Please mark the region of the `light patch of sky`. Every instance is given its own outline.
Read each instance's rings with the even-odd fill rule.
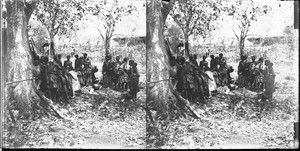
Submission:
[[[249,35],[263,36],[282,36],[284,28],[288,25],[293,25],[294,13],[293,1],[288,1],[282,2],[284,1],[270,0],[254,0],[255,3],[259,5],[263,5],[265,4],[271,7],[273,9],[268,13],[269,14],[258,19],[258,21],[254,23],[253,24],[250,28]],[[224,17],[224,21],[219,22],[219,27],[221,27],[212,34],[215,35],[214,39],[235,39],[234,34],[232,28],[235,23],[230,17]]]
[[[137,12],[136,10],[132,15],[122,18],[122,21],[117,24],[115,28],[114,35],[119,36],[146,36],[146,13],[145,0],[122,0],[119,2],[125,5],[131,4],[137,8]],[[103,32],[104,28],[101,28],[101,21],[98,21],[95,16],[90,15],[88,20],[83,22],[84,26],[83,25],[84,29],[79,30],[76,35],[80,35],[82,38],[95,39],[99,39],[100,35],[97,29],[98,28],[100,27],[101,32],[102,30]],[[111,0],[107,0],[107,2],[113,1]]]

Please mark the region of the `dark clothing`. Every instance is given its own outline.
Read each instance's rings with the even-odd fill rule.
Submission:
[[[238,69],[238,84],[242,86],[246,86],[248,79],[247,81],[248,72],[247,74],[247,69],[248,69],[246,60],[243,60],[239,62]]]
[[[68,70],[66,71],[69,71],[73,69],[72,64],[73,63],[69,60],[65,60],[67,61],[64,61],[64,68]]]
[[[82,64],[81,59],[80,58],[76,58],[75,63],[75,70],[77,70],[81,68]]]
[[[139,78],[140,76],[137,68],[136,67],[132,67],[131,69],[130,67],[130,74],[131,72],[130,77],[130,81],[129,88],[131,93],[136,95],[136,93],[140,91],[139,86]]]
[[[266,93],[269,94],[273,94],[271,93],[275,92],[275,85],[274,87],[275,79],[275,74],[272,66],[268,66],[265,71],[265,85]]]
[[[217,69],[217,63],[215,58],[213,59],[211,59],[210,64],[210,70],[212,70],[212,71]]]
[[[193,69],[189,62],[186,62],[183,66],[183,70],[182,73],[183,71],[184,82],[183,80],[185,87],[184,85],[184,89],[191,89],[195,88],[195,80],[193,75],[194,73],[193,74]]]
[[[197,60],[193,59],[191,59],[191,64],[196,67],[198,67],[199,66],[197,62]]]
[[[218,64],[220,67],[221,68],[227,68],[227,66],[226,59],[223,57],[218,59]]]
[[[91,67],[91,62],[89,58],[82,58],[82,64],[87,67]]]
[[[59,66],[60,67],[64,66],[62,65],[62,61],[59,59],[55,60],[55,61]]]
[[[209,70],[208,63],[209,62],[203,60],[201,61],[200,61],[199,65],[200,63],[200,69],[205,72],[205,71]]]

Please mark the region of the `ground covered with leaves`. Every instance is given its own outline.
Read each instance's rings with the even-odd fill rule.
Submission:
[[[274,68],[276,75],[275,84],[276,90],[273,95],[273,102],[265,102],[263,107],[257,93],[244,88],[240,88],[229,92],[225,87],[220,87],[217,91],[207,102],[204,106],[199,106],[198,114],[202,116],[199,120],[190,117],[178,119],[173,121],[165,121],[162,127],[156,128],[160,131],[155,130],[147,132],[147,148],[154,148],[179,149],[187,148],[210,149],[220,149],[224,148],[228,149],[241,148],[293,148],[294,126],[294,122],[298,121],[298,115],[299,105],[296,98],[295,83],[295,76],[293,67],[291,63],[282,62],[280,63],[275,63]],[[154,129],[153,125],[148,124],[146,129]],[[164,133],[159,135],[153,133],[160,132]]]
[[[145,113],[142,107],[145,102],[145,94],[144,90],[138,93],[138,100],[135,102],[126,102],[128,105],[124,109],[124,100],[112,99],[105,99],[97,94],[97,91],[88,93],[87,90],[73,98],[68,106],[62,106],[63,115],[65,115],[66,119],[60,119],[52,117],[38,119],[34,121],[28,120],[19,120],[16,126],[8,122],[6,123],[4,134],[4,147],[37,148],[127,148],[132,149],[145,148]],[[114,93],[113,89],[108,92]],[[102,90],[98,90],[100,93]]]

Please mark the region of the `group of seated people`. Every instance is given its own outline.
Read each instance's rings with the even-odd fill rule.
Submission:
[[[273,64],[268,60],[264,61],[261,57],[257,62],[255,56],[252,57],[252,61],[247,61],[247,56],[243,56],[239,64],[238,69],[239,78],[235,81],[231,74],[234,70],[232,66],[227,65],[226,59],[221,52],[218,56],[210,55],[210,66],[207,60],[207,54],[205,54],[202,61],[197,62],[197,55],[191,55],[187,60],[182,56],[178,56],[176,59],[173,55],[170,60],[171,61],[171,65],[175,71],[171,76],[174,89],[181,93],[184,98],[197,103],[204,103],[207,98],[211,97],[211,92],[214,92],[218,86],[228,86],[229,89],[234,89],[238,87],[245,87],[254,90],[261,90],[265,89],[265,93],[268,97],[269,100],[272,99],[272,94],[275,90],[274,86],[275,76],[272,66]]]
[[[263,57],[261,57],[257,60],[256,61],[256,56],[254,54],[251,58],[251,61],[248,61],[248,56],[244,55],[243,55],[240,62],[239,63],[238,68],[238,72],[239,78],[238,76],[237,84],[241,87],[245,87],[250,89],[254,91],[258,91],[265,90],[266,97],[270,100],[272,100],[272,95],[274,91],[275,93],[275,85],[274,87],[275,79],[275,74],[273,68],[273,63],[269,61],[271,60],[266,60],[265,61]]]
[[[210,67],[206,60],[207,56],[205,54],[202,61],[197,62],[197,55],[191,55],[187,60],[182,56],[178,56],[176,59],[173,55],[171,58],[171,65],[175,70],[174,74],[171,75],[173,84],[175,89],[180,92],[182,96],[190,101],[195,101],[198,103],[204,103],[207,98],[211,97],[211,91],[215,91],[217,86],[224,86],[233,83],[233,81],[229,74],[234,71],[231,66],[227,67],[226,59],[223,56],[223,54],[219,54],[219,57],[214,58],[214,55],[211,55]]]
[[[121,62],[121,60],[120,56],[116,56],[114,60],[111,55],[105,56],[105,60],[103,64],[102,71],[103,77],[101,81],[104,87],[109,87],[116,90],[121,91],[128,91],[128,94],[133,98],[131,99],[136,100],[137,94],[140,91],[139,86],[139,79],[140,75],[137,67],[137,63],[133,61],[135,60],[129,60],[126,56]]]
[[[93,84],[97,82],[96,78],[94,74],[98,71],[97,67],[90,64],[92,63],[85,52],[82,57],[75,55],[75,57],[71,62],[71,56],[69,55],[67,56],[65,61],[63,62],[61,58],[61,54],[55,55],[52,60],[47,56],[42,56],[36,60],[35,65],[40,66],[40,72],[38,85],[40,90],[45,93],[46,96],[56,102],[67,103],[69,102],[69,98],[75,96],[75,91],[79,91],[81,86],[87,86]],[[72,58],[74,55],[72,52]]]

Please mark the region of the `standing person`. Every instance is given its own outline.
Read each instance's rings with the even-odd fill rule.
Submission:
[[[176,89],[179,93],[183,94],[184,90],[184,85],[185,85],[184,83],[185,79],[183,73],[183,65],[185,61],[185,58],[181,56],[178,56],[177,58],[176,73],[175,77],[177,80]]]
[[[123,60],[122,65],[121,63],[121,67],[128,76],[129,73],[129,68],[130,68],[128,59],[126,56]]]
[[[103,77],[102,81],[104,82],[102,82],[104,86],[107,86],[108,84],[108,80],[109,82],[108,77],[108,68],[109,60],[109,56],[105,56],[105,61],[103,62],[102,69],[102,73]]]
[[[255,68],[256,72],[255,77],[255,81],[254,79],[255,83],[255,88],[260,89],[262,89],[260,90],[264,89],[264,76],[263,74],[265,69],[264,65],[264,61],[263,57],[260,57],[257,64]]]
[[[75,92],[79,90],[80,90],[80,85],[77,74],[74,69],[73,69],[69,71],[69,78],[71,85],[72,94],[72,98],[76,97],[75,96]]]
[[[75,63],[75,71],[77,74],[78,80],[80,84],[80,85],[84,85],[83,76],[82,60],[82,58],[78,56],[80,55],[76,54],[75,57],[76,58]]]
[[[68,54],[67,59],[68,60],[64,61],[64,68],[68,70],[69,72],[72,68],[73,70],[72,62],[70,60],[70,54],[69,56]]]
[[[200,61],[199,65],[200,63],[200,68],[202,71],[203,72],[207,71],[209,69],[208,64],[207,60],[206,62],[206,57],[204,54],[203,59],[204,60]]]
[[[76,58],[75,61],[75,70],[77,70],[81,68],[82,66],[82,64],[81,59],[80,59],[78,54],[76,54],[75,57]]]
[[[62,55],[60,54],[57,55],[57,60],[56,61],[60,67],[64,66],[62,64]]]
[[[253,86],[255,79],[255,68],[257,64],[256,60],[256,56],[254,54],[251,58],[251,62],[249,62],[249,67],[248,67],[250,75],[249,73],[248,78],[248,80],[250,84],[250,88],[253,88],[254,84]]]
[[[260,57],[256,65],[256,68],[262,73],[263,73],[265,69],[264,64],[264,58],[262,57]]]
[[[47,82],[48,86],[49,98],[55,102],[59,101],[57,100],[59,96],[59,91],[58,91],[60,87],[59,86],[58,68],[58,67],[54,62],[50,61],[48,65],[47,64],[47,68],[46,75],[49,76],[48,83]]]
[[[247,74],[245,70],[247,63],[246,65],[247,55],[246,57],[245,55],[241,57],[241,61],[239,62],[238,69],[238,84],[240,87],[244,87],[246,85],[247,81]]]
[[[137,63],[133,62],[131,65],[131,69],[130,73],[131,71],[130,78],[131,83],[130,85],[129,92],[133,97],[133,101],[136,101],[137,97],[137,93],[140,91],[139,86],[139,79],[140,75],[138,70],[137,67]]]
[[[115,89],[118,89],[117,85],[118,87],[118,80],[119,78],[118,71],[120,67],[120,62],[121,64],[120,59],[120,57],[118,56],[115,57],[115,62],[113,62],[113,70],[112,81]]]
[[[206,49],[205,54],[205,56],[209,56],[210,52],[210,49]]]
[[[267,98],[270,102],[271,100],[272,102],[273,94],[275,91],[275,84],[274,86],[275,80],[275,74],[273,68],[273,63],[272,63],[268,60],[265,61],[266,68],[264,76],[265,74],[265,93],[267,97]]]
[[[214,55],[210,55],[211,60],[210,63],[210,69],[211,71],[215,71],[217,69],[217,65]]]
[[[45,57],[43,57],[41,68],[40,76],[41,78],[40,90],[44,93],[45,93],[48,98],[50,98],[50,92],[47,91],[49,90],[50,78],[48,73],[49,59],[46,55]]]
[[[70,61],[72,62],[72,66],[75,70],[75,60],[76,60],[75,56],[75,52],[71,52],[71,54]]]
[[[223,86],[227,84],[228,83],[227,78],[227,66],[226,59],[224,58],[222,53],[220,53],[219,56],[218,63],[219,67],[218,72],[219,70],[219,77],[220,85]]]
[[[120,60],[120,56],[116,56],[116,62],[114,62],[120,66],[122,63]]]
[[[195,53],[191,58],[191,63],[196,67],[200,66],[199,65],[197,61],[197,55]]]
[[[92,82],[92,77],[91,72],[92,74],[91,69],[92,71],[91,66],[91,62],[86,53],[84,53],[83,56],[82,63],[84,66],[83,73],[83,77],[84,85],[87,86],[91,84]]]
[[[84,53],[83,56],[82,60],[82,64],[86,64],[87,66],[91,66],[91,61],[89,57],[88,59],[87,53]]]
[[[193,70],[193,68],[190,62],[189,61],[185,61],[184,65],[183,63],[183,67],[182,69],[184,70],[182,70],[185,81],[184,79],[184,89],[185,87],[184,92],[185,90],[184,94],[185,98],[189,100],[190,101],[192,101],[194,99],[193,95],[194,97],[195,84],[195,80]]]

